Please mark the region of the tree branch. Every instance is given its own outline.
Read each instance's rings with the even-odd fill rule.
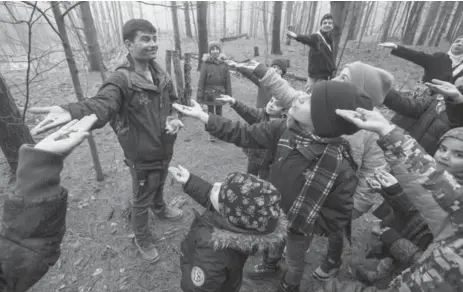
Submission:
[[[35,9],[41,13],[51,27],[60,38],[61,40],[61,36],[58,31],[51,22],[47,15],[42,10],[32,3],[28,1],[23,1],[21,2],[29,6],[35,7]]]
[[[171,5],[167,5],[163,4],[153,3],[142,1],[136,1],[138,2],[146,5],[155,6],[163,7],[168,8],[172,8],[175,6]],[[185,7],[184,9],[183,4],[178,4],[180,5],[176,5],[176,8],[180,10],[185,10]],[[210,5],[215,4],[217,3],[215,1],[211,1],[207,3]],[[194,6],[192,2],[191,4],[193,6]],[[181,3],[180,1],[179,3]]]
[[[27,109],[29,101],[30,86],[29,82],[31,65],[31,51],[32,43],[31,45],[32,39],[32,20],[35,12],[37,8],[37,0],[34,4],[34,6],[28,22],[27,21],[28,29],[28,44],[27,61],[26,82],[26,99],[25,103],[22,117],[23,123],[25,122],[26,114]]]
[[[78,1],[78,2],[71,6],[62,14],[62,18],[64,18],[66,14],[70,12],[73,9],[78,6],[85,1]]]

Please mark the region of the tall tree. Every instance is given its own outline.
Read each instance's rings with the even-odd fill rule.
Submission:
[[[446,2],[441,2],[441,3],[438,16],[436,19],[440,20],[438,21],[436,21],[434,26],[432,29],[430,37],[428,44],[430,46],[432,46],[436,41],[441,27],[444,25],[442,20],[445,18],[446,10],[447,12],[449,4],[448,6],[449,1],[444,1]]]
[[[455,4],[455,1],[448,1],[444,3],[444,7],[443,8],[445,17],[444,18],[440,27],[436,38],[434,43],[432,44],[436,47],[439,46],[441,40],[443,36],[448,25],[451,14],[452,11]]]
[[[309,19],[310,23],[306,32],[308,34],[310,34],[315,31],[316,27],[315,28],[316,23],[315,22],[316,18],[315,17],[317,13],[318,2],[316,1],[314,2],[312,2],[312,11],[311,11]]]
[[[254,37],[253,31],[254,25],[255,3],[253,0],[251,3],[251,8],[249,12],[250,14],[250,23],[249,32],[249,36]]]
[[[262,3],[262,8],[263,22],[263,26],[264,34],[266,45],[266,52],[267,52],[269,40],[268,39],[267,22],[267,3],[268,2],[264,1]]]
[[[226,19],[227,11],[227,4],[226,6],[227,2],[225,0],[223,3],[223,35],[224,37],[227,36],[227,17]]]
[[[294,1],[286,1],[286,9],[285,26],[285,30],[288,29],[289,26],[292,25],[292,17],[293,11]]]
[[[102,57],[100,48],[97,36],[93,18],[90,6],[90,2],[83,1],[80,5],[83,27],[84,25],[84,32],[88,49],[88,55],[90,63],[90,71],[100,71],[100,62],[102,62]]]
[[[352,1],[351,3],[350,16],[350,23],[348,27],[349,27],[347,34],[347,40],[353,40],[355,39],[358,20],[360,18],[360,14],[361,10],[360,8],[361,2]]]
[[[144,16],[143,14],[142,3],[140,2],[138,3],[139,5],[140,18],[142,18],[143,20]]]
[[[407,45],[412,45],[414,40],[422,13],[425,3],[426,2],[417,1],[413,3],[408,20],[407,22],[405,32],[402,39],[402,42]]]
[[[297,32],[300,33],[304,33],[302,32],[303,28],[303,24],[306,17],[307,19],[305,12],[308,11],[308,7],[311,2],[307,1],[304,1],[303,4],[302,9],[302,13],[300,13],[300,16],[299,21],[297,25]]]
[[[132,19],[136,18],[135,17],[133,9],[133,2],[129,1],[125,2],[126,5],[125,6],[129,8],[127,9],[129,14],[129,17]]]
[[[370,18],[373,7],[374,2],[366,2],[364,6],[364,10],[362,12],[363,15],[364,13],[363,22],[359,23],[360,29],[358,35],[358,41],[357,48],[359,48],[366,31]]]
[[[458,24],[461,20],[463,15],[463,1],[459,1],[456,8],[453,19],[452,20],[447,33],[445,39],[449,41],[453,41],[455,32],[458,28]]]
[[[198,33],[197,24],[195,20],[195,16],[193,3],[192,2],[188,2],[190,3],[190,9],[192,13],[191,12],[192,16],[192,21],[195,29],[195,33],[197,39],[198,37]]]
[[[242,30],[243,14],[243,6],[244,2],[242,1],[238,2],[240,3],[239,10],[239,17],[238,21],[239,23],[238,34],[242,34]]]
[[[188,38],[192,38],[193,37],[192,34],[190,19],[189,5],[188,1],[184,1],[183,6],[184,4],[184,13],[185,21],[186,31],[186,35]]]
[[[175,50],[179,52],[181,58],[182,55],[181,51],[181,47],[180,36],[178,19],[177,10],[177,2],[175,1],[171,1],[171,10],[172,18],[174,33],[175,46]]]
[[[331,13],[333,17],[334,28],[332,33],[334,45],[333,52],[336,59],[338,50],[341,37],[345,22],[348,13],[349,3],[341,1],[330,1],[331,7]]]
[[[21,113],[17,107],[8,87],[5,79],[0,74],[0,146],[10,167],[11,174],[14,175],[16,172],[18,164],[18,158],[19,148],[24,144],[35,144],[28,128],[24,123],[21,117]]]
[[[51,1],[51,7],[57,26],[61,39],[63,50],[64,50],[70,73],[76,95],[78,100],[80,101],[84,99],[83,91],[79,80],[78,71],[74,57],[71,48],[69,40],[66,29],[65,23],[59,5],[55,5]],[[89,134],[88,140],[90,151],[92,156],[98,182],[104,179],[102,170],[95,142],[91,133]]]
[[[274,15],[273,24],[272,37],[272,41],[271,54],[276,54],[280,55],[282,54],[280,46],[280,31],[281,19],[283,7],[283,2],[281,1],[275,1],[274,4],[274,9],[273,13]]]
[[[202,55],[208,52],[208,39],[207,22],[207,18],[208,2],[206,1],[197,1],[197,15],[198,37],[198,47],[199,55],[198,66],[197,70],[199,71],[201,67],[202,63]]]
[[[398,2],[394,1],[389,9],[388,14],[381,33],[380,42],[386,42],[389,35],[389,32],[391,28],[393,23],[392,22],[394,16],[397,12],[397,9],[400,3],[401,2]]]
[[[439,11],[439,6],[441,2],[436,1],[432,1],[428,9],[428,13],[425,19],[423,26],[419,35],[418,38],[416,45],[420,46],[424,45],[425,42],[431,31],[434,22],[435,22],[437,15]],[[397,3],[399,2],[395,2],[393,3]]]

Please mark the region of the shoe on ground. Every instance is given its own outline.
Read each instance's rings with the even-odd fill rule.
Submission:
[[[140,241],[135,238],[135,244],[137,247],[143,259],[152,263],[154,263],[158,261],[160,257],[158,252],[152,240],[144,240]]]
[[[285,279],[284,274],[281,280],[278,285],[278,292],[299,292],[300,285],[291,285],[287,283],[286,283],[284,279]]]
[[[312,276],[316,279],[320,281],[327,281],[335,277],[339,271],[340,269],[341,263],[333,263],[328,260],[325,259],[319,267],[313,272]]]
[[[178,208],[171,206],[167,205],[162,212],[156,213],[155,214],[161,219],[165,219],[173,221],[179,220],[183,217],[184,213],[184,211]]]
[[[246,270],[246,275],[249,279],[258,280],[263,280],[271,278],[273,278],[279,275],[281,271],[280,265],[277,263],[265,263],[263,262],[253,266],[247,271]]]
[[[215,142],[217,140],[212,136],[211,136],[207,139],[211,142]]]

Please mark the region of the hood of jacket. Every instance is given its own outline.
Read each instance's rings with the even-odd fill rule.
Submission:
[[[218,58],[213,58],[210,54],[206,53],[207,54],[204,54],[202,58],[203,62],[219,64],[224,64],[224,60],[226,59],[226,55],[222,53],[219,54]]]
[[[230,248],[247,253],[252,253],[264,250],[282,243],[287,233],[287,226],[288,222],[282,211],[277,226],[273,232],[266,234],[250,233],[243,233],[235,232],[228,228],[221,228],[216,225],[213,226],[210,243],[212,243],[215,250]]]

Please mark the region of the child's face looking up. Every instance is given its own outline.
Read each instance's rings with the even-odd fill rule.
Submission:
[[[284,109],[284,108],[280,106],[277,100],[276,100],[273,96],[267,104],[265,110],[268,115],[273,116],[281,116]]]
[[[210,200],[215,210],[219,212],[219,196],[222,183],[221,183],[215,182],[217,183],[214,183],[213,187],[210,192]]]
[[[291,107],[287,113],[291,116],[302,125],[305,126],[312,126],[311,111],[311,105],[310,101],[311,95],[304,93],[302,93],[296,98],[294,100]]]
[[[273,67],[277,73],[281,76],[283,74],[283,70],[277,65],[272,65],[272,69]]]
[[[436,166],[438,170],[447,170],[449,173],[454,174],[463,172],[463,141],[450,137],[446,137],[439,146],[439,147],[434,156],[436,162]]]

